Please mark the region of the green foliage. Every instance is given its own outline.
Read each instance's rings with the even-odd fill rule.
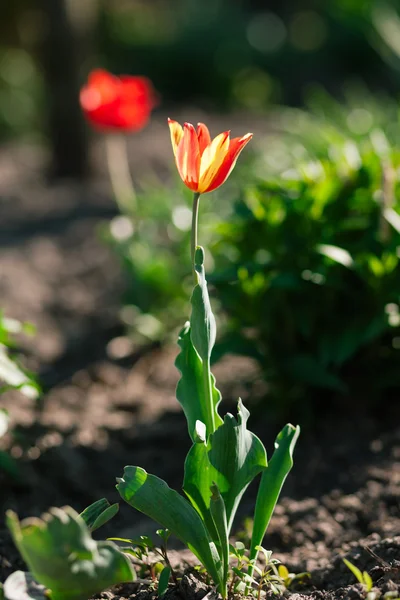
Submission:
[[[397,105],[388,99],[383,104],[365,93],[362,99],[351,93],[346,109],[316,89],[313,94],[313,114],[287,109],[278,113],[276,119],[283,132],[279,136],[271,135],[261,142],[261,150],[253,165],[256,183],[244,185],[242,194],[236,203],[234,217],[217,226],[219,237],[213,247],[216,268],[210,279],[228,315],[228,323],[224,338],[217,343],[215,357],[226,351],[246,352],[259,360],[272,389],[286,402],[311,399],[317,390],[324,388],[334,394],[349,393],[373,399],[400,384],[400,374],[398,370],[400,278],[399,248],[400,242],[400,187],[398,182],[400,129]]]
[[[250,559],[254,560],[257,555],[256,548],[260,545],[265,534],[285,480],[293,465],[293,453],[300,431],[299,426],[295,427],[288,423],[278,435],[275,442],[275,449],[267,469],[263,471],[257,497],[254,518],[253,529],[250,552]]]
[[[179,334],[178,343],[181,349],[176,359],[175,364],[182,376],[178,384],[176,392],[177,399],[180,403],[184,411],[188,424],[189,434],[194,442],[203,434],[195,428],[197,424],[203,423],[206,428],[209,419],[208,410],[208,390],[205,389],[203,375],[203,364],[192,343],[190,326],[188,322]],[[215,379],[210,372],[212,400],[214,420],[219,424],[223,423],[217,412],[218,405],[221,399],[221,395],[215,386]]]
[[[104,240],[116,253],[126,274],[126,286],[121,313],[121,318],[130,334],[137,342],[163,340],[172,334],[175,341],[176,331],[182,325],[182,315],[187,311],[187,299],[190,294],[193,281],[189,263],[187,259],[190,246],[191,206],[191,195],[189,191],[174,183],[167,187],[153,181],[151,187],[148,183],[138,197],[134,214],[123,205],[123,214],[116,217],[100,230]],[[215,219],[215,206],[205,197],[200,200],[201,206],[202,238],[207,244],[210,240]],[[219,218],[224,218],[230,209],[229,204],[225,201],[218,205]],[[155,248],[160,248],[160,252],[155,252]]]
[[[159,578],[158,589],[158,595],[161,599],[164,596],[168,588],[169,579],[171,574],[171,568],[167,566],[161,571]]]
[[[142,578],[149,574],[154,583],[158,579],[158,592],[161,597],[164,594],[168,586],[170,577],[172,577],[176,585],[177,579],[169,560],[167,549],[167,545],[171,532],[167,529],[159,529],[156,533],[161,539],[161,544],[159,548],[155,546],[152,540],[149,536],[142,535],[135,539],[119,538],[119,537],[107,539],[130,545],[121,548],[123,552],[132,556],[137,562],[140,569],[139,574]],[[162,563],[157,557],[161,557]]]
[[[70,506],[62,509],[53,508],[40,519],[36,518],[27,519],[19,522],[17,515],[11,511],[7,511],[7,524],[16,545],[35,579],[49,589],[49,595],[52,600],[83,600],[115,584],[133,580],[135,575],[128,559],[112,542],[97,542],[92,539],[84,520]]]
[[[164,481],[153,475],[149,475],[145,470],[139,467],[127,466],[124,470],[123,478],[118,481],[117,488],[122,498],[128,503],[168,529],[192,551],[207,569],[215,581],[219,583],[221,579],[221,574],[218,565],[220,561],[215,544],[210,538],[204,524],[196,510],[180,495],[169,487]]]
[[[231,529],[236,510],[242,496],[251,481],[267,467],[267,459],[265,449],[261,441],[252,433],[247,430],[247,420],[250,414],[239,400],[237,420],[230,413],[226,414],[223,423],[210,437],[208,443],[199,441],[192,446],[187,456],[185,464],[184,491],[204,520],[209,522],[210,499],[210,490],[213,484],[217,484],[225,504],[229,530]]]
[[[343,561],[345,564],[354,575],[363,588],[365,593],[366,600],[376,600],[380,595],[379,591],[373,591],[373,582],[371,577],[367,571],[360,572],[360,569],[348,560],[343,557]],[[385,600],[389,600],[391,596],[392,592],[386,592],[383,597]],[[397,600],[397,594],[398,593],[394,592],[394,596]]]
[[[180,335],[181,352],[176,362],[181,374],[177,396],[184,409],[193,444],[186,458],[183,488],[189,501],[173,490],[162,480],[137,466],[126,466],[122,478],[118,480],[117,488],[122,498],[129,504],[165,527],[191,549],[210,574],[224,599],[228,595],[229,548],[229,538],[236,510],[246,488],[258,474],[262,476],[254,523],[254,544],[252,541],[250,568],[254,568],[260,542],[264,535],[284,481],[293,464],[292,453],[300,430],[288,424],[277,438],[275,452],[269,466],[264,446],[261,441],[246,428],[249,413],[239,399],[237,420],[230,413],[222,420],[217,411],[219,399],[210,370],[210,358],[215,339],[215,323],[209,300],[204,270],[204,250],[198,247],[195,254],[195,273],[197,279],[192,297],[192,312],[189,324]],[[203,414],[204,422],[199,419]]]
[[[373,582],[370,575],[367,571],[362,572],[352,563],[348,560],[344,558],[343,561],[350,570],[354,575],[360,584],[362,584],[368,594],[372,590]]]
[[[244,545],[240,542],[236,542],[235,547],[230,546],[230,552],[232,557],[237,560],[237,565],[233,567],[233,575],[230,586],[230,592],[243,593],[246,597],[250,594],[260,600],[262,590],[266,589],[273,592],[276,595],[284,595],[294,581],[301,583],[305,583],[310,576],[307,572],[296,574],[290,573],[286,567],[277,559],[272,558],[272,551],[267,551],[261,546],[256,547],[257,552],[261,552],[265,563],[261,566],[257,566],[255,559],[251,560],[245,553]],[[255,571],[257,578],[253,576]]]
[[[114,517],[118,513],[119,507],[118,502],[112,505],[104,498],[95,502],[86,508],[80,515],[80,516],[85,522],[90,531],[92,532],[102,526]]]
[[[273,113],[269,135],[259,138],[257,151],[235,171],[235,181],[200,199],[203,236],[212,250],[208,278],[212,295],[217,296],[216,315],[222,333],[213,350],[213,362],[227,352],[249,355],[261,364],[271,395],[275,394],[283,411],[291,404],[301,409],[318,397],[323,388],[330,399],[344,394],[372,402],[400,384],[400,373],[397,367],[400,342],[400,266],[398,252],[400,245],[400,188],[398,180],[400,161],[400,125],[397,101],[383,95],[373,97],[365,88],[354,86],[343,90],[345,102],[337,102],[321,89],[314,87],[309,92],[309,111],[282,108]],[[139,199],[138,217],[133,220],[133,234],[124,243],[113,240],[129,270],[132,283],[122,315],[133,335],[143,335],[149,339],[163,339],[178,326],[191,280],[187,259],[189,244],[189,197],[182,199],[182,190],[173,188],[144,193]],[[179,342],[182,350],[176,366],[188,352],[189,332],[185,329]],[[194,441],[196,420],[206,422],[205,415],[193,414],[188,430]],[[201,375],[198,358],[193,354],[186,361]],[[147,276],[161,259],[163,264],[152,277]],[[153,247],[163,243],[163,252],[154,256]],[[185,214],[185,232],[177,215]],[[181,378],[180,387],[191,379]]]

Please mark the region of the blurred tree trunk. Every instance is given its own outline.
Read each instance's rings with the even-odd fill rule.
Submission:
[[[87,56],[88,42],[91,38],[90,30],[94,25],[97,0],[40,0],[41,9],[45,11],[47,24],[45,40],[43,40],[41,60],[46,81],[48,104],[48,124],[52,150],[52,159],[51,174],[56,177],[66,177],[83,178],[88,172],[88,153],[86,132],[79,104],[80,66]]]

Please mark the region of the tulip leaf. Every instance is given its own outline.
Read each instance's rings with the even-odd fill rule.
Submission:
[[[247,422],[249,413],[239,399],[237,420],[229,412],[225,417],[223,425],[210,436],[208,444],[204,443],[198,443],[193,445],[188,454],[185,464],[184,491],[206,523],[214,538],[215,530],[209,512],[211,495],[210,488],[214,481],[218,488],[225,503],[228,528],[229,533],[237,507],[244,492],[249,484],[267,465],[267,459],[265,449],[260,439],[247,429]]]
[[[175,361],[175,365],[181,374],[181,378],[177,385],[176,396],[184,411],[188,424],[189,435],[194,442],[199,437],[196,433],[196,422],[204,423],[207,431],[211,430],[212,425],[209,421],[208,410],[208,397],[205,390],[204,384],[203,363],[193,345],[191,338],[190,326],[188,322],[181,331],[178,340],[181,350]],[[217,411],[221,399],[221,395],[215,385],[215,379],[211,373],[211,383],[214,417],[214,422],[217,427],[223,422]]]
[[[211,309],[204,269],[204,251],[202,247],[197,247],[195,252],[194,267],[197,281],[191,297],[192,309],[189,332],[191,343],[186,342],[187,353],[181,352],[177,365],[182,374],[182,381],[181,386],[178,390],[180,403],[190,407],[189,411],[193,418],[193,409],[197,413],[201,412],[202,416],[196,418],[205,424],[207,437],[211,434],[221,425],[222,421],[217,412],[217,406],[219,402],[219,393],[215,387],[215,381],[211,373],[210,366],[211,352],[215,342],[216,332],[215,319]],[[193,434],[193,419],[190,420],[189,429],[193,442],[196,438]],[[195,391],[195,395],[186,395],[188,388],[190,392]],[[202,401],[198,402],[200,395]],[[181,341],[185,337],[181,335]]]
[[[257,496],[254,518],[253,529],[250,552],[250,560],[255,559],[258,553],[257,547],[261,545],[280,494],[284,482],[293,465],[293,453],[296,442],[300,433],[300,427],[287,424],[278,435],[275,441],[275,449],[267,468],[262,475],[260,485]]]
[[[111,505],[104,497],[88,506],[80,515],[83,519],[90,530],[90,531],[94,531],[109,521],[118,513],[119,507],[118,503]]]
[[[13,511],[7,511],[7,524],[16,545],[35,579],[49,589],[49,594],[52,600],[84,600],[115,584],[135,580],[135,574],[129,560],[113,542],[97,542],[93,540],[83,519],[70,507],[51,509],[39,519],[37,518],[26,519],[20,522]]]
[[[221,561],[214,542],[210,539],[205,526],[199,515],[185,498],[172,489],[161,479],[153,475],[148,474],[144,469],[134,466],[125,466],[123,478],[118,479],[117,489],[124,500],[130,505],[151,518],[169,530],[189,548],[197,557],[217,583],[221,581],[222,569]]]
[[[169,581],[171,573],[171,569],[169,566],[165,566],[161,572],[160,575],[158,585],[158,594],[159,598],[162,598],[165,594],[168,588]]]
[[[206,362],[210,360],[212,349],[215,343],[216,335],[216,327],[215,318],[212,312],[208,292],[207,283],[205,278],[204,261],[204,249],[197,246],[195,254],[195,270],[198,282],[193,291],[191,300],[192,306],[192,313],[190,321],[191,327],[191,336],[193,344],[202,360]]]

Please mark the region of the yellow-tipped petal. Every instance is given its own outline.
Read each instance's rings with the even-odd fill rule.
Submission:
[[[224,161],[230,145],[229,135],[230,131],[228,131],[218,135],[205,149],[201,157],[200,167],[199,188],[199,193],[204,193],[208,188],[211,182],[215,177]]]
[[[252,138],[254,134],[249,133],[240,138],[235,138],[230,141],[229,149],[225,156],[225,159],[219,170],[210,182],[208,187],[205,191],[209,192],[214,190],[223,184],[229,176],[233,169],[240,154],[243,149]]]
[[[176,157],[178,145],[182,139],[183,135],[183,129],[181,125],[177,122],[171,119],[168,119],[168,124],[170,129],[171,141],[175,157]]]

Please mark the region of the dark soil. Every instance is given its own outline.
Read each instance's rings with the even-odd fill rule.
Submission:
[[[113,359],[111,340],[125,333],[118,318],[123,280],[117,261],[99,239],[98,227],[117,213],[105,180],[98,179],[96,185],[79,186],[68,182],[49,186],[38,174],[42,158],[31,149],[5,149],[0,157],[0,274],[1,306],[7,315],[36,323],[38,332],[34,338],[20,341],[26,364],[38,374],[46,392],[39,405],[14,392],[1,396],[1,405],[10,411],[13,432],[0,441],[17,461],[17,476],[0,472],[2,523],[5,510],[11,508],[21,517],[38,515],[50,506],[71,505],[78,510],[104,495],[111,501],[119,500],[113,484],[126,464],[137,464],[167,480],[170,486],[180,489],[183,472],[183,461],[189,445],[185,421],[174,396],[177,374],[173,366],[176,347],[132,347],[129,355],[122,360]],[[296,450],[295,467],[288,479],[264,543],[293,573],[310,572],[307,584],[293,584],[286,594],[293,600],[316,599],[366,598],[365,592],[341,560],[343,556],[370,574],[379,594],[394,593],[386,598],[400,597],[400,414],[398,403],[380,407],[380,414],[336,414],[323,409],[313,425],[304,428]],[[227,356],[214,370],[226,401],[224,408],[233,411],[235,398],[240,395],[251,409],[264,390],[256,364],[248,360]],[[115,535],[129,537],[154,532],[157,526],[125,504],[118,516],[100,532],[100,537]],[[150,148],[154,148],[154,136],[160,137],[161,125],[156,123],[140,140],[140,159],[167,173],[164,155],[169,156],[169,141],[162,136],[161,147],[150,161]],[[0,527],[0,582],[23,565],[4,525]],[[274,437],[283,424],[258,406],[250,423],[272,453]],[[201,600],[211,589],[190,570],[184,576],[179,593],[172,586],[165,598]],[[100,595],[103,599],[130,598],[146,600],[157,595],[145,583],[121,586]],[[250,488],[238,517],[235,537],[246,540],[246,517],[252,513],[255,489]],[[181,571],[194,562],[189,553],[172,543],[171,560]],[[101,162],[101,146],[94,149]]]

